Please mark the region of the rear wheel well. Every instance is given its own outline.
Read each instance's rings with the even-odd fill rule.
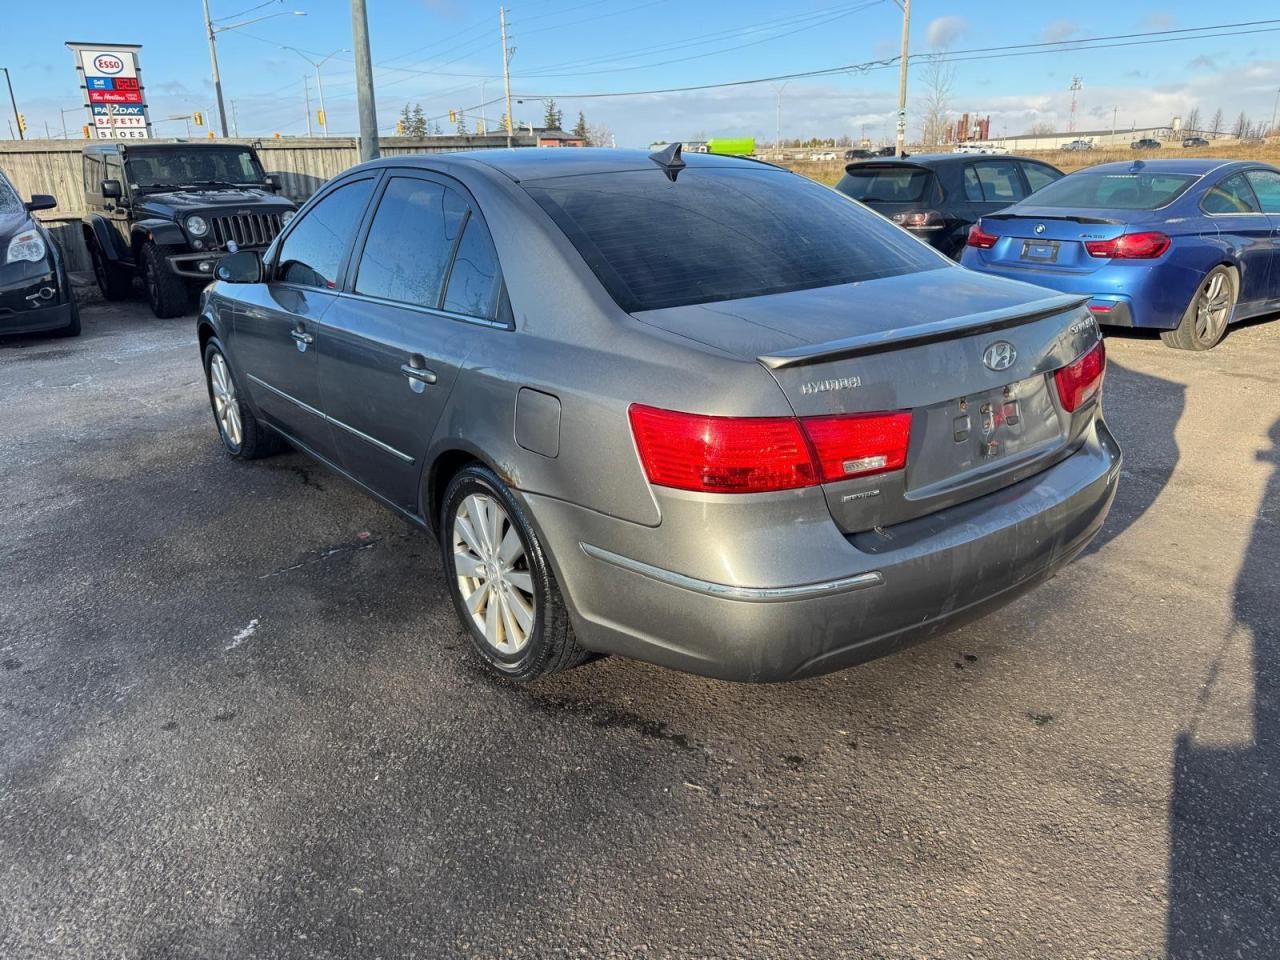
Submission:
[[[427,514],[426,518],[431,529],[436,531],[445,490],[453,476],[467,464],[483,462],[470,452],[455,449],[443,452],[435,460],[431,466],[426,487],[424,502]]]

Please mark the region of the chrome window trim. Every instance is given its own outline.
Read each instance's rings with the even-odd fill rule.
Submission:
[[[747,587],[722,584],[690,577],[624,556],[581,541],[579,546],[587,556],[666,584],[715,598],[749,602],[784,602],[830,596],[880,585],[884,579],[881,572],[873,571],[829,581],[780,587]]]
[[[329,423],[342,429],[380,449],[408,463],[413,463],[415,458],[341,421],[328,415],[251,374],[247,374],[248,378],[270,392]]]
[[[493,329],[514,330],[513,325],[496,319],[477,317],[461,314],[413,303],[347,291],[325,291],[337,297],[401,308],[444,319],[453,320]]]

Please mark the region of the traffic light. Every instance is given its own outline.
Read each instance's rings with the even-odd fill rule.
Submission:
[[[87,124],[82,126],[82,138],[86,140],[90,139],[90,128]]]
[[[17,117],[18,123],[18,128],[20,132],[25,134],[27,128],[24,114],[18,113]]]
[[[456,123],[457,119],[457,113],[454,109],[450,109],[448,115],[451,123]]]
[[[324,110],[320,110],[317,112],[318,122],[321,127],[326,126],[326,116]]]
[[[192,116],[192,122],[197,126],[204,126],[204,118],[203,113],[199,111],[195,111]]]
[[[215,135],[213,131],[214,130],[209,130],[206,135],[208,139],[215,139]]]
[[[406,131],[406,126],[403,120],[398,120],[396,124],[396,136],[404,136]]]

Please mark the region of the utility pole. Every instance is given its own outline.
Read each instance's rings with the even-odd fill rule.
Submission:
[[[7,67],[0,67],[4,71],[14,117],[14,123],[18,125],[18,139],[23,140],[25,139],[19,119],[19,112],[14,95],[9,71]],[[12,126],[10,132],[10,139],[12,139]]]
[[[357,93],[357,102],[360,136],[360,161],[376,159],[379,155],[379,145],[366,5],[365,0],[351,0],[353,44]]]
[[[304,73],[304,97],[307,126],[307,135],[310,139],[313,135],[311,120],[311,114],[309,88],[309,77]]]
[[[1273,114],[1270,131],[1268,132],[1272,135],[1276,135],[1276,128],[1278,112],[1280,112],[1280,87],[1277,90],[1277,95],[1273,109]]]
[[[208,0],[203,0],[203,11],[211,60],[212,73],[219,115],[221,131],[224,138],[228,136],[228,128],[225,111],[219,67],[217,57],[215,31],[211,20]]]
[[[231,99],[230,102],[232,118],[232,124],[233,136],[237,138],[239,137],[238,124],[238,117],[235,99]]]
[[[910,6],[912,0],[899,0],[903,13],[903,19],[900,54],[898,111],[895,155],[900,158],[904,156],[905,150],[907,103],[907,88],[909,53]]]
[[[777,99],[776,128],[775,151],[781,156],[782,152],[781,135],[782,100],[783,92],[790,81],[786,81],[780,85],[773,85]]]
[[[513,51],[508,45],[505,16],[505,7],[500,7],[500,22],[503,58],[503,68],[506,111],[506,144],[508,148],[513,147],[512,133],[513,127],[511,90],[510,85],[509,62],[510,56]]]

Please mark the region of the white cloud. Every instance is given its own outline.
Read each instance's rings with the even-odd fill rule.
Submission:
[[[1061,42],[1079,36],[1082,32],[1081,27],[1075,22],[1061,18],[1047,26],[1043,32],[1043,39],[1047,42]]]
[[[927,41],[930,48],[934,50],[939,50],[949,48],[959,39],[968,32],[969,24],[963,17],[949,15],[932,20],[927,27]]]

